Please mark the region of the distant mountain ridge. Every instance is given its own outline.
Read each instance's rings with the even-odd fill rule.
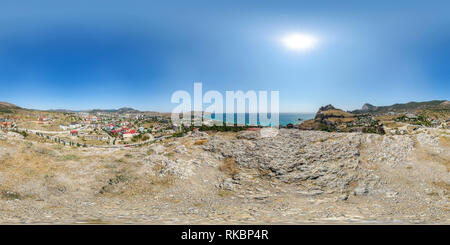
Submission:
[[[5,102],[1,102],[0,100],[0,112],[7,113],[13,113],[17,110],[21,110],[42,111],[54,112],[69,113],[82,112],[95,113],[99,112],[124,114],[143,113],[158,113],[154,111],[142,111],[129,107],[124,107],[117,109],[100,109],[84,110],[80,110],[58,109],[50,109],[46,110],[32,109],[28,109],[20,107],[11,103]]]
[[[416,110],[427,109],[446,109],[450,108],[450,101],[446,100],[434,100],[430,101],[418,102],[398,103],[388,106],[374,106],[368,103],[364,104],[362,108],[358,110],[350,111],[354,113],[358,114],[370,112],[379,113],[383,113],[391,111],[396,112],[403,112]]]
[[[141,113],[141,111],[128,107],[122,107],[124,108],[114,109],[95,109],[86,111],[86,112],[93,113],[101,112],[112,113],[124,114],[131,113],[129,114],[136,113]]]
[[[450,109],[450,100],[433,100],[429,101],[419,102],[397,103],[389,106],[375,106],[366,102],[361,109],[357,110],[349,111],[348,112],[356,114],[369,113],[385,113],[390,111],[397,112],[403,112],[424,109]],[[158,113],[154,111],[143,111],[137,110],[133,108],[127,107],[123,107],[118,109],[98,109],[75,111],[77,110],[57,109],[51,109],[45,111],[56,112],[82,112],[80,111],[91,113],[103,112],[106,113],[130,114],[137,113]],[[14,113],[15,110],[28,110],[25,108],[23,108],[8,102],[0,102],[0,112],[7,113]],[[337,110],[331,105],[327,105],[329,106],[321,107],[319,111],[327,111],[332,109]]]

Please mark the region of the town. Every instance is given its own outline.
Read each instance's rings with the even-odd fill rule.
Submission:
[[[41,111],[25,109],[2,101],[3,110],[13,110],[6,113],[2,113],[0,117],[0,129],[12,131],[26,136],[31,135],[38,138],[71,146],[88,147],[126,147],[143,145],[166,138],[182,136],[203,131],[257,131],[264,127],[260,125],[225,125],[225,123],[213,120],[210,115],[201,117],[201,126],[193,126],[198,124],[193,117],[187,119],[181,116],[181,125],[172,122],[171,114],[158,112],[144,112],[129,108],[122,108],[115,110],[101,110],[79,111],[57,110]],[[304,121],[295,124],[291,122],[284,125],[278,125],[279,128],[293,128],[303,130],[318,130],[332,132],[361,132],[383,134],[405,134],[407,129],[417,129],[419,125],[438,128],[448,128],[449,120],[445,113],[448,106],[448,101],[431,101],[418,103],[422,108],[427,106],[427,110],[413,109],[417,115],[403,110],[397,110],[393,107],[377,108],[370,105],[364,105],[362,110],[347,112],[337,109],[330,105],[320,108],[314,119]]]
[[[0,128],[25,134],[33,134],[60,143],[78,146],[127,146],[133,144],[142,144],[159,138],[171,136],[176,132],[177,128],[173,127],[168,116],[161,113],[151,112],[140,112],[135,110],[131,113],[123,113],[119,110],[115,111],[95,111],[72,112],[20,110],[12,116],[7,114],[0,118]]]

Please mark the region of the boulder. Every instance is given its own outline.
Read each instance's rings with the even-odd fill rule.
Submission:
[[[261,138],[274,137],[278,135],[279,131],[277,128],[270,127],[268,128],[263,128],[260,130],[260,134]]]
[[[259,138],[259,132],[251,131],[243,131],[241,132],[237,135],[238,140],[239,139],[244,139],[253,140]]]
[[[177,146],[174,150],[174,152],[182,154],[186,153],[187,151],[186,147],[184,145],[181,145]]]

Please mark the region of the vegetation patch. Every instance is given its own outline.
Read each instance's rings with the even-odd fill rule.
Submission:
[[[219,189],[217,192],[217,195],[221,197],[228,197],[232,195],[232,192],[228,190]]]
[[[234,175],[239,173],[239,169],[236,163],[232,158],[228,157],[229,158],[225,158],[222,163],[219,167],[219,170],[222,172],[226,173],[227,175],[234,176]]]
[[[119,165],[116,164],[107,164],[103,167],[110,169],[118,168],[116,167]]]
[[[76,155],[72,154],[67,154],[69,155],[64,155],[59,159],[62,161],[71,161],[80,160],[80,157]]]
[[[149,183],[152,185],[167,186],[169,186],[173,184],[174,182],[174,177],[171,175],[166,175],[164,176],[154,176],[150,179]]]
[[[431,126],[431,121],[426,115],[422,114],[420,115],[418,115],[414,118],[409,118],[405,115],[399,117],[394,120],[397,122],[407,122],[410,124],[416,125]]]
[[[123,163],[127,162],[127,161],[124,157],[120,157],[122,158],[116,159],[116,162]]]
[[[24,198],[22,195],[17,192],[5,190],[3,190],[2,189],[1,194],[2,199],[11,200],[20,200]]]
[[[198,140],[194,142],[194,145],[203,145],[209,141],[206,139],[200,139],[202,140]]]
[[[75,223],[82,224],[110,224],[110,223],[101,219],[84,219],[86,220],[81,220]]]

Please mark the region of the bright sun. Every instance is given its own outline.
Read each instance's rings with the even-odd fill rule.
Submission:
[[[293,33],[295,34],[290,34],[285,36],[281,39],[282,43],[288,48],[294,50],[301,51],[305,51],[311,49],[315,47],[317,43],[317,39],[314,36],[307,34]]]

